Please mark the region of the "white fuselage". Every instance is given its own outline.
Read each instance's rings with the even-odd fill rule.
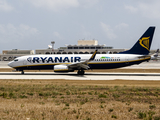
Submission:
[[[17,58],[13,61],[12,61],[8,64],[9,66],[18,70],[33,69],[39,69],[37,70],[44,69],[54,69],[54,66],[57,65],[68,65],[81,62],[89,59],[92,55],[93,54],[69,54],[71,55],[66,54],[64,55],[35,55],[25,56]],[[144,55],[126,54],[97,54],[94,60],[89,62],[88,64],[91,69],[107,69],[123,67],[135,64],[138,64],[144,61],[146,61],[150,59],[150,57],[141,57]]]

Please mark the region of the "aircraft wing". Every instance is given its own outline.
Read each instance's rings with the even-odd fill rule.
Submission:
[[[85,70],[89,69],[88,62],[89,62],[95,59],[95,58],[97,51],[96,49],[95,51],[92,56],[91,56],[89,60],[83,61],[77,63],[73,63],[68,65],[68,68],[75,69],[85,69]]]

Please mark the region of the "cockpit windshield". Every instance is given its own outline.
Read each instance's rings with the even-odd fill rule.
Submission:
[[[18,59],[14,59],[15,62],[19,60]]]

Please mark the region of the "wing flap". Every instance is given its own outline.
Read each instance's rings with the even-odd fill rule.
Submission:
[[[79,69],[77,70],[82,69],[88,70],[90,67],[88,66],[88,62],[93,61],[95,58],[97,51],[96,49],[95,51],[92,56],[91,56],[89,60],[84,61],[76,63],[69,64],[68,67],[72,69]]]

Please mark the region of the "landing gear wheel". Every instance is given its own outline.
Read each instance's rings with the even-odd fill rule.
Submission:
[[[77,74],[80,75],[84,75],[85,73],[85,71],[83,70],[78,70]]]
[[[82,70],[81,73],[81,75],[84,75],[85,71]]]
[[[24,74],[24,71],[22,71],[21,74]]]

